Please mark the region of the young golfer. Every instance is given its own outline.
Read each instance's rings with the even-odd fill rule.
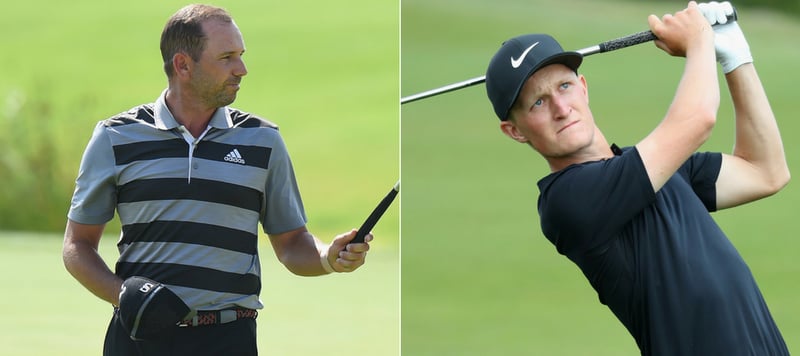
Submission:
[[[651,15],[648,20],[658,48],[673,56],[685,57],[685,67],[671,106],[653,131],[633,146],[620,149],[607,141],[591,114],[586,78],[576,72],[583,58],[576,52],[566,52],[548,35],[524,35],[507,40],[491,60],[486,75],[487,93],[505,135],[536,150],[548,163],[552,173],[538,181],[539,193],[538,208],[543,232],[559,252],[577,264],[604,303],[633,336],[643,355],[788,355],[787,346],[746,263],[710,215],[712,211],[733,207],[775,194],[787,184],[790,177],[778,128],[753,62],[748,44],[737,22],[725,22],[733,7],[728,3],[690,4],[685,10],[661,18]],[[722,65],[735,109],[736,133],[735,146],[731,154],[696,151],[713,132],[720,100],[716,61]]]

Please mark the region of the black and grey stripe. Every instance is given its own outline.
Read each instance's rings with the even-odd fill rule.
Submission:
[[[118,244],[120,257],[116,265],[116,273],[123,278],[135,275],[146,277],[166,284],[192,308],[217,309],[236,305],[248,308],[260,308],[261,271],[257,249],[258,223],[262,223],[266,231],[280,232],[303,226],[305,217],[288,155],[275,125],[247,113],[229,108],[219,109],[204,136],[189,143],[173,118],[158,117],[159,108],[148,103],[105,121],[98,128],[108,139],[93,141],[110,143],[114,162],[112,183],[116,208],[122,224],[122,234]],[[69,218],[80,222],[80,204],[90,204],[104,194],[91,194],[92,187],[82,188],[80,176]],[[101,150],[90,143],[86,156],[91,156],[89,150]],[[236,163],[224,158],[235,152]],[[92,169],[91,162],[83,162],[82,169]],[[228,116],[220,119],[221,112]]]

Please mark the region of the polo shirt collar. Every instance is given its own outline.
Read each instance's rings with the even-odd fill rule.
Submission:
[[[154,118],[156,127],[161,130],[171,130],[181,126],[175,119],[167,106],[165,97],[167,90],[166,88],[157,99],[154,106]],[[217,109],[212,116],[208,126],[219,129],[225,129],[233,127],[233,123],[229,116],[229,107],[225,106]]]

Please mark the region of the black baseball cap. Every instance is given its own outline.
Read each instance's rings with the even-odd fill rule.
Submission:
[[[488,67],[485,80],[487,93],[496,114],[503,121],[508,120],[509,113],[518,95],[528,78],[541,68],[548,65],[558,63],[563,64],[577,72],[578,68],[582,62],[583,56],[577,52],[566,52],[554,38],[545,34],[525,34],[506,40],[491,60]]]
[[[167,337],[178,328],[177,324],[190,313],[190,308],[175,294],[164,285],[151,279],[139,276],[128,277],[123,283],[119,297],[119,306],[118,313],[123,326],[128,330],[131,340],[147,340]]]

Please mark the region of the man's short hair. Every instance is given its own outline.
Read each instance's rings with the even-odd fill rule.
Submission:
[[[222,21],[220,22],[229,23],[233,22],[232,18],[228,12],[221,8],[208,5],[196,4],[183,7],[170,17],[162,32],[160,44],[160,48],[165,72],[169,79],[174,74],[174,70],[172,66],[172,60],[175,54],[180,53],[184,53],[188,55],[195,61],[199,61],[201,55],[205,47],[207,38],[202,28],[202,24],[209,20]]]

